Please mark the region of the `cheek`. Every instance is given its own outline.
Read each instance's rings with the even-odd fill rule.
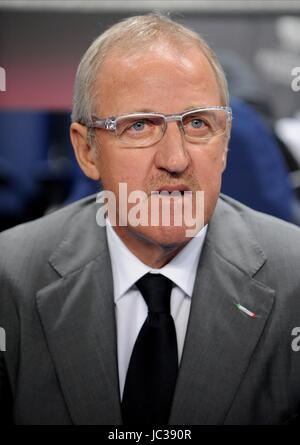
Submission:
[[[224,167],[224,155],[223,157],[224,150],[217,147],[208,147],[208,149],[204,150],[200,153],[196,154],[193,158],[193,168],[195,176],[197,177],[202,187],[206,186],[209,188],[216,184],[220,182],[222,174]]]
[[[204,215],[205,225],[209,220],[213,212],[220,192],[221,186],[221,181],[224,163],[223,158],[220,154],[220,152],[216,153],[211,153],[203,159],[197,170],[197,174],[198,178],[201,188],[204,192]]]
[[[104,189],[116,191],[120,183],[126,183],[129,191],[132,190],[143,190],[143,183],[147,173],[145,169],[145,162],[139,162],[137,158],[130,153],[119,152],[114,154],[103,151],[103,152],[98,161],[101,166],[101,177]]]

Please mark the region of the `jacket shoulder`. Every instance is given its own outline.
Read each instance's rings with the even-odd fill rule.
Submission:
[[[257,241],[265,252],[268,258],[279,259],[283,257],[292,260],[300,257],[300,228],[293,224],[273,216],[256,211],[237,201],[223,194],[221,197],[222,204],[228,213],[232,214],[234,219],[244,222],[252,235]]]
[[[14,271],[15,274],[28,266],[29,262],[41,266],[59,244],[65,235],[76,221],[77,215],[87,214],[95,201],[94,195],[81,200],[71,204],[39,219],[20,225],[5,231],[0,234],[0,275],[3,270],[10,271]]]

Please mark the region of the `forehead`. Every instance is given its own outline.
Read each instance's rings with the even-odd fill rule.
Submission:
[[[204,54],[196,47],[186,47],[180,48],[160,43],[129,54],[124,53],[119,49],[114,51],[105,59],[97,78],[95,88],[96,108],[104,115],[116,115],[128,112],[147,110],[168,113],[178,112],[185,109],[205,105],[209,106],[221,105],[220,89],[213,69]]]

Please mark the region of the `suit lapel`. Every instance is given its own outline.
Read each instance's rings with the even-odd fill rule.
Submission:
[[[273,305],[274,291],[252,277],[263,265],[266,259],[262,250],[250,233],[244,221],[237,213],[230,211],[227,205],[220,200],[210,224],[206,241],[200,261],[192,299],[191,311],[170,420],[170,424],[220,424],[224,422],[250,361],[256,346],[261,336]],[[254,319],[237,308],[237,302],[257,315]]]
[[[74,424],[121,424],[117,359],[116,333],[114,309],[112,275],[104,229],[95,226],[91,227],[90,221],[83,221],[75,227],[87,227],[86,233],[70,233],[50,259],[52,265],[60,275],[59,279],[38,292],[36,300],[38,309],[50,352],[55,365],[58,380]]]

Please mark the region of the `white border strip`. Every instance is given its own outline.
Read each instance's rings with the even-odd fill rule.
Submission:
[[[0,9],[21,10],[32,10],[45,11],[49,10],[82,11],[101,11],[110,12],[154,10],[163,10],[183,12],[195,11],[210,12],[279,12],[286,11],[287,13],[300,12],[300,4],[299,0],[253,0],[249,1],[245,0],[142,0],[78,0],[0,0]]]

